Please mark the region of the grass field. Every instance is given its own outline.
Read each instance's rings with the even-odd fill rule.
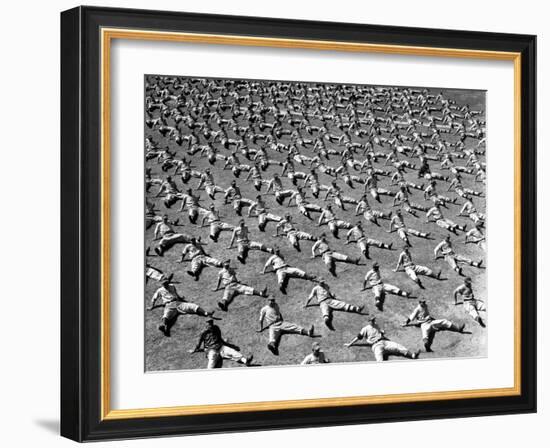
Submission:
[[[361,217],[355,217],[354,207],[350,205],[345,212],[333,207],[338,217],[352,223],[361,218],[367,236],[394,244],[394,251],[371,248],[371,259],[379,262],[383,279],[387,282],[426,297],[432,315],[465,324],[470,334],[441,332],[436,335],[432,353],[421,352],[421,358],[470,357],[487,356],[486,329],[479,327],[465,312],[462,307],[453,305],[452,291],[463,281],[442,259],[433,260],[433,249],[447,233],[434,223],[426,224],[422,212],[418,219],[403,213],[407,226],[432,233],[434,240],[427,240],[411,237],[411,253],[416,263],[442,271],[445,282],[422,277],[426,290],[419,290],[404,272],[393,273],[402,244],[396,233],[385,233],[390,221],[381,220],[381,227],[368,223]],[[241,281],[260,289],[266,286],[277,301],[286,320],[308,327],[312,323],[321,337],[316,339],[332,362],[371,362],[375,360],[369,347],[360,346],[349,349],[342,345],[352,339],[366,322],[366,317],[347,313],[334,313],[334,332],[325,327],[318,307],[302,308],[314,284],[307,281],[291,279],[286,296],[279,292],[274,274],[260,275],[269,254],[251,251],[246,266],[236,261],[236,250],[227,250],[231,233],[223,232],[217,244],[208,239],[209,229],[190,224],[186,212],[178,213],[179,203],[166,210],[160,198],[154,199],[157,189],[155,185],[146,196],[161,213],[167,213],[171,220],[179,218],[181,225],[176,230],[199,236],[207,243],[206,251],[217,259],[231,258]],[[389,338],[414,350],[423,348],[419,329],[399,326],[416,305],[417,300],[388,295],[383,313],[375,309],[372,291],[359,291],[364,277],[371,264],[360,266],[337,263],[337,278],[331,277],[321,259],[310,259],[311,242],[302,242],[302,253],[296,252],[284,238],[274,238],[275,225],[270,222],[265,233],[258,231],[257,218],[245,218],[251,233],[250,241],[260,241],[270,246],[279,245],[289,265],[326,278],[337,297],[354,304],[365,304],[367,311],[375,316]],[[283,336],[278,357],[267,351],[268,332],[256,333],[260,309],[267,301],[261,297],[238,296],[229,308],[229,312],[216,311],[224,337],[240,346],[243,354],[254,354],[254,364],[263,366],[297,364],[311,351],[312,338],[294,335]],[[206,368],[205,353],[189,354],[206,324],[204,318],[196,316],[179,316],[171,331],[171,337],[166,337],[157,329],[162,313],[162,307],[147,311],[149,300],[159,285],[153,281],[146,283],[144,304],[146,371]],[[182,245],[176,246],[159,258],[152,250],[146,261],[166,273],[173,272],[179,294],[209,310],[216,309],[224,291],[211,292],[216,283],[217,269],[205,268],[198,283],[185,273],[187,265],[179,263]],[[340,232],[340,240],[334,239],[326,226],[320,228],[297,212],[296,208],[279,207],[271,195],[264,195],[265,200],[272,212],[279,215],[291,210],[297,228],[315,234],[326,231],[332,249],[353,256],[361,255],[355,244],[344,245],[345,231]],[[443,90],[445,96],[461,105],[466,104],[477,110],[485,107],[485,92]],[[465,266],[464,273],[472,277],[474,290],[478,298],[486,300],[486,271]],[[458,237],[452,236],[456,252],[477,260],[485,257],[479,246],[462,244],[465,236],[461,233]],[[145,127],[145,136],[151,135],[161,148],[167,145],[182,158],[187,147],[186,142],[180,147],[157,131]],[[225,221],[236,225],[238,218],[230,205],[223,205],[223,195],[218,195],[215,203]],[[230,170],[222,171],[221,161],[212,170],[217,183],[225,189],[234,178]],[[461,199],[458,204],[442,210],[445,216],[471,229],[471,221],[457,216],[462,204]],[[244,182],[245,173],[237,180],[244,198],[254,198],[257,193],[252,184]],[[391,210],[391,198],[382,196],[382,205],[369,198],[372,208],[384,210]],[[153,159],[145,164],[152,169],[152,178],[167,176]],[[354,191],[338,181],[345,194],[359,198],[363,186],[357,185]],[[473,183],[473,176],[465,175],[462,180],[465,187],[484,189],[483,183]],[[209,166],[207,160],[198,156],[192,156],[192,163],[199,170]],[[412,190],[411,201],[427,204],[418,190]],[[455,197],[455,192],[445,192],[448,183],[438,182],[438,192]],[[153,226],[146,233],[145,244],[154,246]],[[270,167],[262,176],[268,180],[281,167]],[[477,199],[475,203],[480,212],[485,213],[485,201]],[[416,171],[408,170],[406,178],[417,183]],[[207,207],[212,201],[201,191],[202,206]],[[389,178],[380,177],[380,187],[389,187]],[[319,174],[320,183],[329,184],[332,178]],[[317,201],[308,194],[308,201],[323,205],[322,195]],[[242,366],[225,360],[224,368]],[[187,186],[194,189],[199,181],[193,178]],[[284,154],[270,154],[270,158],[283,160]],[[433,171],[441,171],[438,163],[431,162]],[[282,181],[286,187],[293,188],[286,176]],[[308,172],[308,168],[296,165],[296,170]],[[178,176],[176,180],[181,191],[184,186]],[[339,161],[335,158],[329,162],[335,165]],[[241,156],[241,163],[250,163]],[[470,139],[465,143],[478,143]]]

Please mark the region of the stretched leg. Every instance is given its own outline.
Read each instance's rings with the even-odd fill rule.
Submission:
[[[453,255],[447,254],[449,255],[445,255],[445,259],[451,268],[460,275],[462,275],[462,270],[458,265],[454,255]]]
[[[384,283],[383,286],[384,291],[391,294],[396,295],[403,297],[410,297],[409,293],[395,286],[390,284]]]
[[[372,289],[374,294],[374,298],[375,306],[378,310],[382,312],[386,294],[385,290],[382,284],[381,284],[374,286]]]
[[[328,328],[332,331],[336,331],[335,330],[332,323],[333,315],[332,309],[327,302],[328,301],[324,301],[319,304],[319,305],[325,325]]]
[[[391,250],[393,245],[393,243],[387,244],[375,239],[367,238],[367,240],[366,241],[368,246],[374,246],[380,249],[384,249]]]
[[[196,256],[191,260],[191,264],[190,268],[187,272],[187,274],[194,278],[195,281],[198,281],[203,269],[205,265],[202,260],[200,256]]]
[[[385,351],[386,355],[390,355],[399,356],[411,359],[415,359],[419,356],[417,352],[412,352],[404,346],[393,341],[385,341]]]
[[[416,270],[415,271],[414,267],[406,267],[405,270],[406,273],[409,277],[414,282],[422,289],[424,289],[424,287],[417,275]]]
[[[220,354],[223,359],[229,359],[234,361],[248,366],[252,360],[252,356],[246,357],[238,351],[230,347],[223,345],[220,350]]]
[[[440,271],[436,274],[433,270],[425,266],[420,265],[416,265],[414,269],[416,273],[416,274],[425,276],[436,279],[440,279],[440,277],[441,271]]]
[[[426,352],[432,352],[431,348],[434,338],[435,334],[435,330],[432,326],[431,322],[426,322],[428,323],[423,323],[421,326],[422,339]]]
[[[249,250],[249,246],[248,243],[243,242],[239,242],[238,247],[238,253],[237,258],[243,265],[244,263],[245,265]]]
[[[410,243],[407,235],[407,231],[405,229],[401,228],[399,229],[397,229],[397,233],[400,238],[404,241],[407,246],[410,246]]]
[[[469,258],[461,255],[455,255],[456,261],[458,262],[467,264],[474,267],[480,267],[482,263],[482,261],[481,260],[477,262],[476,262]]]
[[[350,264],[359,264],[360,261],[359,258],[350,257],[344,254],[343,254],[336,252],[332,252],[332,259],[336,262],[340,262]]]
[[[408,228],[407,231],[407,233],[411,234],[420,238],[429,238],[430,234],[430,233],[421,232],[414,229]]]

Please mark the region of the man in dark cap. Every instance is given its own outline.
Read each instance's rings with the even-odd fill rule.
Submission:
[[[473,292],[472,281],[470,277],[466,277],[464,280],[464,283],[454,290],[453,294],[454,300],[454,304],[457,305],[459,304],[458,300],[458,296],[462,296],[464,309],[481,327],[485,327],[485,324],[479,313],[481,311],[486,311],[485,305],[483,301],[476,299]]]
[[[364,279],[362,289],[364,290],[369,288],[373,290],[375,302],[375,306],[381,311],[383,311],[383,306],[385,299],[386,293],[392,294],[408,298],[414,297],[410,293],[390,284],[383,282],[380,272],[378,262],[373,262],[371,270],[367,272]],[[368,282],[371,287],[366,287]]]
[[[389,356],[399,356],[411,359],[417,359],[419,355],[419,351],[412,352],[402,345],[388,339],[385,335],[385,331],[383,330],[377,325],[375,317],[370,317],[366,326],[361,329],[357,335],[349,343],[345,344],[348,348],[352,346],[357,342],[364,339],[366,344],[370,346],[377,362],[387,361]]]
[[[285,334],[297,334],[305,336],[314,337],[314,326],[312,325],[307,329],[297,324],[285,321],[281,312],[279,306],[274,298],[270,297],[268,300],[268,304],[261,309],[260,314],[259,325],[260,327],[258,331],[260,333],[269,328],[269,341],[267,347],[274,355],[279,355],[279,346],[281,338]]]
[[[436,319],[431,316],[424,298],[420,298],[417,307],[415,308],[402,326],[404,327],[415,326],[420,327],[422,335],[423,342],[426,352],[432,352],[431,348],[434,338],[436,332],[441,331],[449,331],[463,333],[466,325],[462,324],[458,325],[447,319]]]
[[[336,297],[330,290],[329,286],[324,279],[319,279],[319,284],[313,288],[303,308],[307,308],[312,300],[315,298],[322,314],[326,327],[333,331],[335,330],[332,323],[333,317],[333,311],[340,311],[365,315],[369,314],[367,312],[363,312],[364,306],[356,306],[338,299]]]
[[[305,357],[301,364],[304,365],[319,364],[331,362],[322,350],[320,345],[317,341],[312,344],[312,352]]]
[[[159,299],[164,307],[164,311],[161,319],[161,323],[158,328],[166,337],[170,336],[170,329],[179,314],[193,314],[201,316],[210,317],[214,316],[214,311],[207,312],[197,304],[192,302],[188,302],[185,298],[178,293],[175,287],[167,277],[162,282],[162,286],[157,289],[153,295],[151,300],[151,304],[148,310],[150,311],[154,309]]]
[[[188,353],[195,353],[201,351],[205,352],[208,360],[207,369],[222,368],[224,359],[228,359],[249,367],[253,359],[253,355],[245,356],[240,352],[240,348],[223,338],[220,328],[214,324],[214,319],[208,319],[206,329],[201,333],[197,345]]]

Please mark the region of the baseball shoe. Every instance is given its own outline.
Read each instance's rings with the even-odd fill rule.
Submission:
[[[155,247],[154,250],[156,254],[160,257],[163,257],[163,252],[161,248],[159,247]]]
[[[167,337],[171,336],[170,335],[169,331],[166,325],[164,324],[162,324],[158,326],[158,329]]]
[[[250,356],[246,357],[245,364],[246,366],[250,366],[253,359],[253,355],[248,355]]]
[[[269,343],[268,342],[267,347],[272,354],[276,356],[280,355],[279,354],[278,350],[273,343]]]
[[[418,359],[419,357],[420,351],[418,350],[414,352],[413,352],[411,356],[412,359]]]
[[[227,312],[228,308],[227,309],[227,304],[222,301],[221,301],[217,303],[218,306],[222,311]]]
[[[314,325],[311,325],[308,331],[308,335],[309,337],[313,337],[314,335]]]
[[[325,324],[327,328],[328,328],[332,331],[335,331],[335,329],[332,323],[332,318],[326,318],[325,320]]]
[[[364,305],[360,305],[362,306],[358,306],[357,311],[358,314],[364,315],[368,315],[370,313],[366,312],[363,312],[363,311],[365,307]]]

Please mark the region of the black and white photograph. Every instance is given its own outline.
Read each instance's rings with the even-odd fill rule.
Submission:
[[[487,356],[486,231],[486,91],[479,90],[288,81],[225,79],[181,76],[146,75],[144,84],[145,244],[145,371],[155,371],[406,360]]]

